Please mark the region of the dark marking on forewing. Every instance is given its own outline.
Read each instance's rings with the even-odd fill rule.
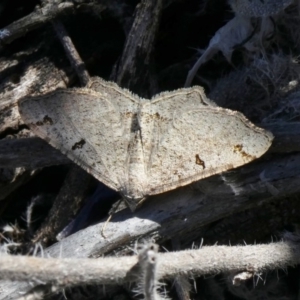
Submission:
[[[237,145],[235,145],[234,148],[234,153],[238,153],[242,155],[242,157],[254,160],[255,159],[257,158],[254,156],[252,156],[247,153],[243,150],[243,145],[239,144]]]
[[[47,125],[53,125],[53,120],[47,115],[45,115],[42,121],[40,121],[36,122],[37,127],[38,126],[41,126],[46,124]]]
[[[205,168],[205,162],[200,158],[199,154],[196,154],[195,156],[196,160],[196,164],[202,166],[204,170]]]
[[[155,118],[153,119],[162,120],[166,120],[169,118],[164,117],[160,114],[157,112],[151,116]]]
[[[74,150],[83,148],[84,144],[86,143],[84,139],[79,140],[81,141],[75,143],[72,147],[71,149]]]

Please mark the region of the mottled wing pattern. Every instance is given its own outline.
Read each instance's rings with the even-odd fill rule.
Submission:
[[[44,139],[90,173],[99,180],[114,189],[119,190],[127,176],[126,172],[129,159],[129,155],[127,149],[131,139],[131,132],[132,120],[138,109],[139,103],[139,99],[126,90],[115,89],[116,84],[111,86],[107,86],[105,91],[97,92],[90,89],[79,89],[59,90],[43,96],[32,97],[24,99],[19,103],[19,110],[23,120],[35,134]]]
[[[267,151],[271,144],[273,137],[269,132],[255,126],[240,113],[210,105],[212,103],[208,102],[192,106],[192,104],[182,109],[181,102],[177,108],[175,92],[174,103],[172,107],[164,97],[152,104],[156,107],[151,110],[163,112],[161,118],[156,119],[153,130],[152,143],[152,150],[147,164],[148,186],[148,195],[155,194],[170,190],[190,183],[195,181],[245,164],[259,157]]]
[[[87,89],[73,89],[56,91],[45,95],[23,99],[19,104],[19,111],[24,121],[33,132],[48,142],[105,184],[121,192],[133,210],[144,196],[161,193],[206,177],[240,166],[261,156],[270,146],[273,138],[270,133],[255,126],[240,113],[220,108],[206,97],[201,87],[194,87],[161,94],[151,100],[140,99],[128,91],[119,87],[114,83],[97,79],[91,83]]]
[[[147,172],[149,173],[152,166],[152,156],[157,154],[158,150],[157,149],[162,139],[168,139],[167,135],[168,135],[170,126],[172,126],[175,115],[178,117],[188,110],[193,109],[199,109],[207,107],[217,107],[216,104],[207,98],[202,87],[197,86],[190,88],[179,89],[175,91],[161,93],[150,100],[142,101],[141,109],[139,113],[139,121],[142,131],[142,135],[144,154],[146,166],[145,167]]]

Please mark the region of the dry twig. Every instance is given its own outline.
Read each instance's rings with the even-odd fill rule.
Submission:
[[[29,281],[41,282],[63,287],[82,284],[119,284],[134,281],[142,275],[138,272],[143,272],[147,269],[145,280],[150,284],[148,292],[151,294],[155,284],[153,281],[155,264],[154,252],[151,249],[146,251],[146,256],[143,260],[146,264],[142,263],[142,271],[136,267],[139,263],[139,258],[136,256],[120,257],[109,257],[94,259],[64,259],[44,258],[21,256],[14,256],[3,254],[0,257],[0,278],[8,280]],[[159,266],[156,272],[158,278],[167,279],[173,278],[179,274],[186,274],[189,276],[200,276],[210,274],[217,274],[229,272],[233,272],[240,273],[246,271],[253,273],[253,274],[280,268],[292,267],[300,263],[300,249],[298,243],[289,241],[267,244],[240,246],[207,246],[197,250],[189,250],[156,254],[159,261]]]

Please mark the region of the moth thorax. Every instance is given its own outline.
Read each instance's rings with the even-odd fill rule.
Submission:
[[[136,198],[124,197],[124,200],[125,202],[132,212],[133,212],[143,203],[146,198],[147,197],[140,198]]]

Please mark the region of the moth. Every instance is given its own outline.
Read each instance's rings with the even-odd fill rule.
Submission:
[[[254,125],[239,112],[221,108],[206,97],[203,88],[198,86],[162,93],[149,100],[143,99],[112,82],[96,79],[86,88],[77,88],[54,91],[44,95],[25,98],[19,102],[19,111],[23,120],[35,134],[45,140],[103,183],[120,192],[132,212],[148,196],[165,192],[215,174],[241,166],[263,155],[271,145],[273,137],[271,133]]]

